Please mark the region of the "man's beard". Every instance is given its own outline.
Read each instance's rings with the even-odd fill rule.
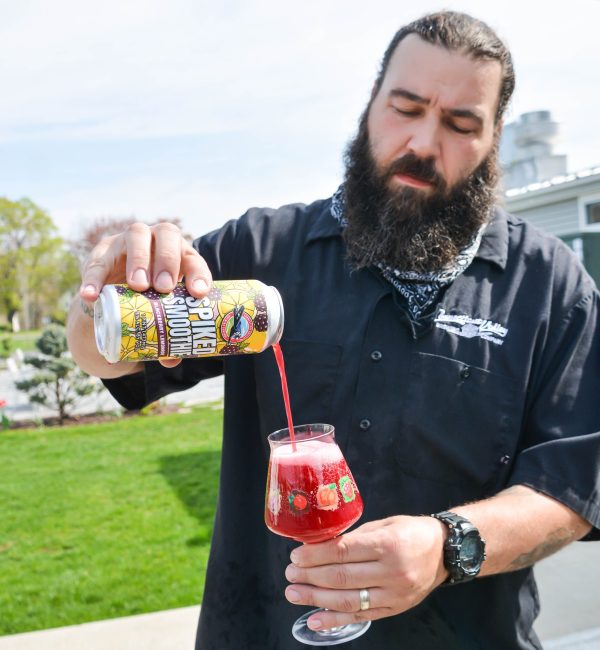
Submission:
[[[497,140],[486,158],[470,176],[450,188],[437,172],[432,158],[422,159],[408,153],[382,171],[378,170],[371,153],[367,125],[367,110],[361,119],[358,134],[349,144],[345,156],[346,169],[344,186],[346,227],[344,234],[348,258],[353,268],[358,269],[381,264],[401,270],[421,273],[436,271],[452,265],[460,251],[471,244],[482,226],[489,220],[491,209],[496,199],[496,189],[500,175],[497,159]],[[389,182],[395,173],[404,173],[433,183],[429,193],[410,187],[390,189]]]

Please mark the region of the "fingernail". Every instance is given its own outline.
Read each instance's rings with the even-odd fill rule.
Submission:
[[[319,629],[323,626],[321,620],[317,619],[309,619],[307,622],[308,627],[314,630]]]
[[[300,601],[301,597],[300,593],[293,589],[287,589],[285,593],[286,594],[286,598],[291,602],[295,603]]]
[[[135,283],[140,284],[148,284],[148,276],[146,270],[141,268],[137,268],[139,269],[135,270],[130,279]]]
[[[201,291],[199,292],[206,291],[208,288],[208,284],[205,280],[201,279],[197,279],[193,281],[193,288],[197,291]]]
[[[155,281],[155,288],[160,289],[170,290],[173,286],[173,281],[169,273],[163,270],[157,277]]]
[[[94,294],[96,293],[96,289],[94,285],[88,284],[81,288],[81,292],[85,294]]]
[[[298,577],[298,572],[295,567],[294,567],[290,565],[286,568],[285,573],[285,575],[288,580],[293,581]]]
[[[295,550],[293,550],[290,555],[291,562],[295,564],[297,563],[299,559],[299,555],[297,551]]]

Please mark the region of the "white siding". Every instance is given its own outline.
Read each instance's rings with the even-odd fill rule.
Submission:
[[[511,203],[510,199],[505,199],[505,203],[507,211],[520,217],[528,220],[535,225],[540,228],[555,235],[564,235],[573,234],[579,231],[579,215],[577,198],[547,204],[542,206],[520,210],[511,208]]]

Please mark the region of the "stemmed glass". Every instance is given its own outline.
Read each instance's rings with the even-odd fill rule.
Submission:
[[[363,511],[363,502],[349,468],[335,440],[335,429],[329,423],[294,426],[294,442],[290,437],[289,429],[282,429],[269,435],[270,457],[266,491],[265,523],[272,532],[305,543],[317,543],[333,538],[346,530],[359,519]],[[320,631],[312,631],[306,624],[308,617],[322,609],[315,609],[301,616],[293,625],[292,634],[300,642],[314,646],[338,645],[359,637],[369,628],[371,621],[360,622]]]

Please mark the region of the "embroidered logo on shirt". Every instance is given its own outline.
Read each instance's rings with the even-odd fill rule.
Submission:
[[[477,337],[491,342],[497,345],[502,345],[508,332],[508,328],[486,319],[476,318],[461,314],[447,314],[444,309],[441,309],[435,319],[435,323],[436,327],[440,328],[466,338],[473,338]]]

